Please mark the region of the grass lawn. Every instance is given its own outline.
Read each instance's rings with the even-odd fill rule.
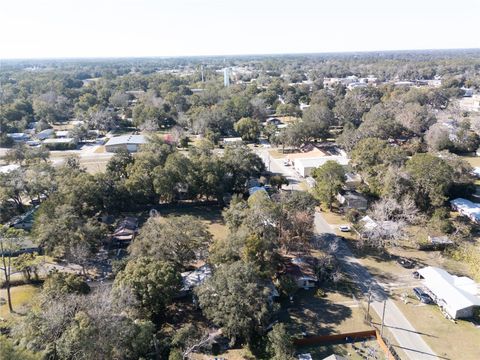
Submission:
[[[254,360],[255,356],[247,349],[232,349],[225,352],[220,355],[193,354],[190,355],[191,358],[195,360],[211,360],[217,358],[221,358],[231,360]]]
[[[480,157],[474,156],[462,156],[460,157],[470,163],[472,167],[480,167]]]
[[[453,360],[457,359],[470,360],[480,359],[480,328],[476,328],[472,323],[458,319],[456,324],[445,318],[436,305],[419,305],[419,301],[411,300],[409,304],[405,304],[401,301],[395,301],[397,305],[416,329],[423,335],[422,337],[437,355]]]
[[[31,304],[34,299],[35,295],[37,295],[41,288],[36,286],[30,285],[20,285],[22,286],[11,287],[11,293],[12,303],[14,311],[18,313],[25,313],[27,306]],[[0,318],[8,319],[13,314],[10,314],[7,303],[0,305]],[[0,289],[0,298],[7,300],[7,294],[6,289]]]
[[[368,330],[372,328],[364,322],[364,312],[357,302],[353,299],[352,294],[344,289],[340,290],[328,289],[326,297],[315,297],[316,289],[311,290],[300,290],[295,294],[293,304],[287,299],[281,300],[281,309],[278,316],[279,321],[285,323],[291,335],[295,337],[302,337],[302,333],[306,332],[309,335],[322,335],[335,334],[347,332]]]
[[[229,233],[228,229],[223,220],[222,215],[222,208],[217,206],[194,206],[190,207],[183,207],[185,208],[177,207],[169,209],[160,210],[160,214],[163,216],[178,215],[191,215],[200,218],[207,226],[214,239],[225,239]]]
[[[275,159],[279,159],[287,157],[286,156],[286,154],[281,153],[279,149],[269,149],[268,152],[270,156],[271,157]]]

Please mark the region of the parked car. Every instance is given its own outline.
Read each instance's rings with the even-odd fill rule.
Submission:
[[[351,230],[350,226],[348,225],[340,225],[339,228],[340,231],[345,232],[350,232]]]
[[[411,269],[415,266],[415,262],[412,260],[405,258],[401,257],[397,259],[397,263],[401,265],[403,267],[407,269]]]
[[[422,289],[418,287],[413,288],[413,290],[416,297],[423,303],[428,304],[432,304],[433,302],[432,298]]]
[[[284,166],[290,166],[290,162],[287,160],[286,159],[283,163]]]

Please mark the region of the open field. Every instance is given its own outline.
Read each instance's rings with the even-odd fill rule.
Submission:
[[[26,308],[30,305],[40,290],[40,288],[36,286],[30,285],[23,285],[19,286],[11,287],[11,294],[13,307],[14,311],[21,314],[26,312]],[[10,314],[7,303],[0,305],[0,319],[7,319],[13,314]],[[0,289],[0,298],[7,299],[6,289]]]

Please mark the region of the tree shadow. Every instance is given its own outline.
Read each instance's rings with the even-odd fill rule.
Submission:
[[[286,324],[291,334],[295,336],[310,335],[325,335],[333,333],[339,324],[352,316],[352,310],[347,306],[340,304],[334,303],[327,299],[314,296],[313,292],[301,290],[294,295],[293,304],[287,299],[281,300],[281,309],[278,314],[278,319]]]

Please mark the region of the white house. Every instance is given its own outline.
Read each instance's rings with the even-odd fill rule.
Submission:
[[[430,266],[417,271],[424,279],[424,286],[432,293],[437,304],[450,316],[454,319],[472,317],[475,308],[480,306],[480,301],[478,284],[473,280],[467,277],[460,277],[452,275],[442,269]]]
[[[106,152],[115,152],[121,149],[125,149],[129,152],[137,152],[141,145],[147,144],[147,139],[142,135],[123,135],[110,138],[105,145]]]

